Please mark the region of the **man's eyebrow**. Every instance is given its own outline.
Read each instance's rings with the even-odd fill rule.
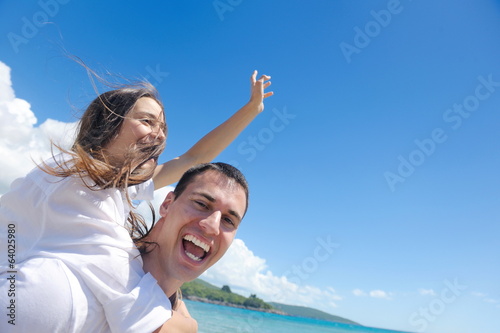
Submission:
[[[208,201],[213,202],[211,203],[216,202],[216,199],[212,196],[209,194],[205,192],[194,192],[193,194],[205,197]],[[233,210],[229,210],[229,214],[232,215],[240,221],[242,220],[242,218],[237,212]]]
[[[194,195],[197,195],[205,197],[205,198],[211,202],[215,202],[217,200],[214,197],[209,194],[205,192],[193,192]]]
[[[237,212],[233,210],[229,210],[229,214],[235,217],[238,221],[239,222],[241,222],[242,218]]]

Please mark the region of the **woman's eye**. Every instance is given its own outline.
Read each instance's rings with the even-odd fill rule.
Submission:
[[[148,125],[152,125],[153,124],[153,120],[149,119],[141,119],[141,123],[142,122]]]

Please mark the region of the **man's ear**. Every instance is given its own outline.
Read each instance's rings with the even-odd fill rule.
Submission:
[[[160,205],[159,210],[160,216],[163,217],[166,215],[169,205],[174,201],[175,197],[174,193],[173,192],[169,192],[162,204]]]

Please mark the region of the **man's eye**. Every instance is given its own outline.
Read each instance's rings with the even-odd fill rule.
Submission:
[[[228,224],[232,226],[236,226],[236,225],[233,221],[232,219],[226,217],[226,218],[223,219],[226,224]]]
[[[208,207],[204,202],[200,201],[195,201],[195,203],[199,206],[203,208],[208,208]]]

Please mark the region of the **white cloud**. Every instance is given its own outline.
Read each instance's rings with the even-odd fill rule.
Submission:
[[[202,275],[201,278],[218,286],[229,285],[234,292],[247,296],[251,294],[255,294],[259,297],[267,301],[274,301],[286,304],[308,306],[314,307],[330,313],[331,309],[337,306],[336,302],[340,301],[342,298],[330,287],[323,289],[308,285],[299,285],[290,281],[286,276],[276,276],[268,269],[265,259],[256,256],[245,244],[242,239],[235,239],[226,254],[220,261]]]
[[[390,295],[386,292],[381,290],[373,290],[369,292],[370,297],[376,298],[389,299],[390,299]]]
[[[500,300],[492,298],[488,295],[484,293],[475,291],[474,291],[470,293],[472,296],[479,298],[484,302],[492,304],[497,305],[497,307],[500,307]]]
[[[476,297],[480,297],[482,298],[487,296],[486,294],[479,292],[471,292],[471,295]]]
[[[388,293],[382,290],[373,290],[368,292],[368,293],[360,289],[355,289],[352,291],[353,295],[354,295],[358,297],[364,297],[368,296],[373,298],[390,299],[391,299],[391,293]]]
[[[432,289],[424,289],[422,288],[418,290],[419,294],[423,296],[436,296],[436,294],[434,290]]]
[[[359,289],[354,289],[352,292],[354,295],[358,297],[363,296],[367,296],[367,295],[363,290]]]
[[[65,123],[50,119],[48,119],[38,127],[35,127],[37,120],[28,102],[22,99],[16,98],[12,85],[10,73],[10,68],[0,61],[0,156],[3,156],[0,160],[0,195],[6,192],[9,188],[11,182],[15,179],[24,175],[36,165],[33,161],[38,162],[43,159],[50,157],[51,152],[50,147],[50,140],[64,147],[68,147],[73,140],[76,123]]]

